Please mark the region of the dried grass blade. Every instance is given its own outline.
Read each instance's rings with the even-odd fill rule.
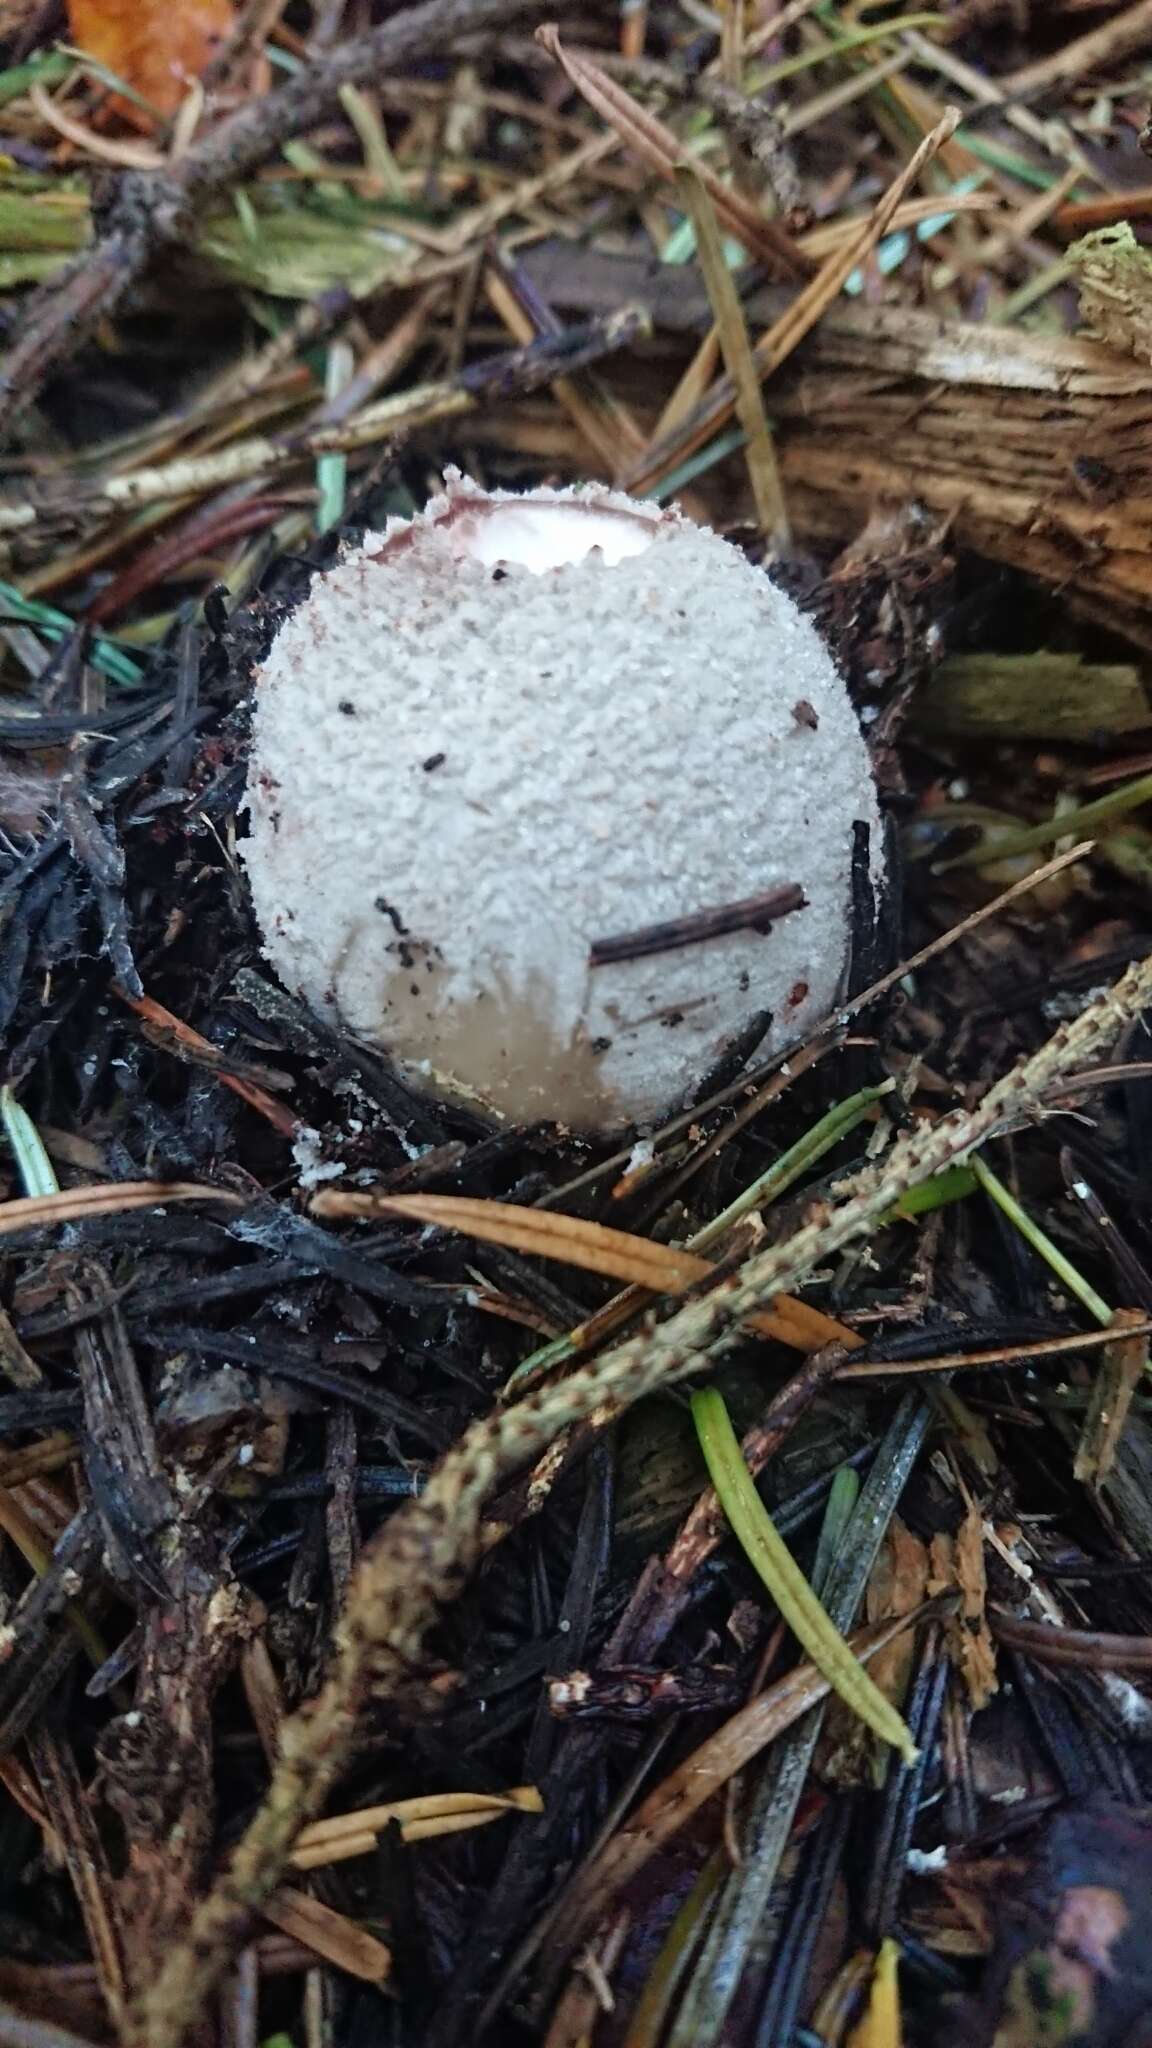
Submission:
[[[136,1209],[160,1206],[173,1201],[210,1200],[243,1207],[242,1198],[231,1191],[195,1183],[127,1182],[65,1190],[53,1195],[16,1198],[0,1204],[0,1237],[32,1228],[50,1226],[100,1214],[113,1214]]]
[[[684,151],[678,137],[589,58],[563,48],[556,24],[544,24],[536,32],[536,40],[563,69],[573,86],[634,152],[662,176],[670,178]],[[765,217],[757,207],[724,185],[713,172],[701,167],[700,176],[721,218],[753,255],[771,266],[774,273],[796,278],[806,275],[811,267],[786,231]]]
[[[851,273],[863,263],[889,227],[908,190],[955,131],[961,114],[950,107],[879,201],[872,216],[858,234],[831,255],[782,316],[755,344],[754,356],[758,377],[763,381],[781,367],[837,297]],[[650,491],[669,473],[705,443],[732,415],[735,399],[731,382],[727,377],[671,440],[651,446],[643,462],[624,475],[623,487],[636,494]]]
[[[896,1748],[910,1767],[918,1755],[906,1723],[853,1655],[773,1524],[755,1488],[721,1394],[713,1387],[692,1396],[692,1412],[713,1487],[741,1546],[771,1594],[782,1616],[836,1693],[879,1737]]]
[[[383,1984],[391,1974],[392,1956],[387,1946],[343,1915],[295,1888],[284,1887],[263,1905],[263,1914],[279,1931],[297,1941],[334,1966],[361,1980],[377,1984]]]
[[[474,1198],[429,1195],[393,1196],[323,1190],[311,1200],[311,1213],[331,1217],[389,1214],[452,1230],[528,1255],[549,1258],[626,1283],[651,1294],[680,1294],[706,1281],[715,1270],[713,1262],[683,1248],[670,1247],[596,1223],[548,1211]],[[818,1350],[831,1341],[858,1347],[857,1335],[808,1305],[782,1295],[770,1309],[749,1319],[749,1327],[803,1351]],[[615,1322],[633,1303],[607,1306]]]
[[[727,262],[715,208],[697,165],[682,161],[674,172],[678,194],[693,223],[698,257],[711,305],[726,369],[734,388],[736,413],[746,439],[745,455],[761,532],[775,547],[786,548],[792,534],[777,460],[741,303]]]

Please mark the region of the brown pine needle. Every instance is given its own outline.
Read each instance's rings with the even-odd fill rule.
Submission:
[[[21,1231],[79,1220],[88,1217],[164,1206],[174,1201],[207,1200],[242,1207],[243,1199],[232,1191],[193,1183],[172,1183],[140,1181],[102,1184],[65,1190],[50,1195],[15,1198],[0,1205],[0,1237]]]
[[[688,1249],[664,1245],[590,1221],[548,1211],[474,1198],[430,1195],[395,1196],[328,1189],[312,1197],[311,1213],[328,1217],[395,1215],[457,1231],[529,1255],[558,1260],[656,1294],[679,1295],[707,1281],[715,1271],[713,1262]],[[749,1327],[803,1351],[814,1351],[831,1342],[857,1349],[861,1340],[845,1326],[793,1297],[779,1296],[771,1306],[750,1319]]]

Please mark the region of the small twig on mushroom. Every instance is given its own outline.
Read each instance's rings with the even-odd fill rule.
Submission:
[[[593,941],[589,951],[589,966],[594,967],[677,949],[745,929],[763,933],[770,929],[772,922],[804,906],[804,892],[799,884],[786,884],[761,895],[709,909],[638,930]]]

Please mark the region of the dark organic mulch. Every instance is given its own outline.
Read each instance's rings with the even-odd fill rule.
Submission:
[[[452,390],[482,400],[476,441],[441,429],[353,462],[344,526],[266,563],[251,597],[201,589],[174,614],[135,687],[109,684],[85,633],[69,633],[0,715],[0,1004],[8,1126],[0,1196],[45,1193],[45,1157],[61,1190],[103,1189],[103,1207],[0,1237],[0,2038],[30,2048],[125,2039],[121,2005],[148,1985],[260,1805],[284,1727],[324,1679],[359,1556],[530,1354],[599,1310],[614,1290],[585,1272],[400,1222],[334,1223],[309,1207],[316,1161],[382,1189],[539,1204],[661,1240],[688,1238],[846,1098],[891,1079],[898,1085],[762,1215],[781,1240],[899,1126],[972,1100],[1149,946],[1147,837],[1138,823],[975,928],[876,1002],[745,1122],[760,1083],[756,1032],[709,1076],[649,1172],[553,1126],[511,1131],[411,1092],[380,1053],[308,1015],[262,962],[240,864],[251,673],[275,624],[343,540],[426,494],[433,464],[488,464],[505,484],[547,474],[555,376],[611,362],[623,403],[674,383],[709,316],[698,277],[631,255],[643,193],[624,183],[524,258],[476,251],[534,313],[536,340],[494,339],[473,281],[433,343]],[[488,1508],[501,1537],[440,1619],[405,1699],[369,1700],[331,1810],[524,1787],[540,1796],[490,1826],[406,1843],[395,1821],[348,1861],[318,1862],[252,1922],[202,2037],[245,2048],[281,2034],[301,2043],[774,2048],[822,2042],[893,2048],[895,2023],[868,1988],[894,1942],[906,2042],[1125,2044],[1152,2038],[1146,1950],[1152,1614],[1152,1440],[1139,1355],[1042,1346],[1097,1332],[1100,1306],[1152,1315],[1149,1027],[1135,1024],[1099,1075],[991,1151],[1061,1272],[985,1192],[885,1222],[865,1249],[814,1274],[805,1298],[856,1329],[875,1376],[837,1379],[774,1342],[748,1339],[715,1375],[738,1427],[777,1429],[760,1484],[775,1520],[843,1628],[927,1603],[886,1671],[921,1753],[913,1767],[875,1750],[844,1710],[781,1735],[653,1854],[588,1945],[567,1939],[566,1892],[594,1851],[695,1749],[798,1661],[787,1629],[735,1541],[683,1546],[705,1471],[679,1390],[573,1439],[545,1484],[522,1474]],[[1144,728],[1039,732],[1027,721],[975,737],[921,716],[941,654],[1085,656],[1099,678],[1134,658],[1103,616],[998,540],[994,567],[935,508],[877,505],[850,545],[815,518],[774,566],[835,646],[871,737],[890,835],[892,889],[877,903],[858,847],[851,997],[1044,861],[1052,844],[996,863],[981,838],[1142,773]],[[212,144],[151,185],[126,175],[105,208],[94,279],[72,271],[65,312],[16,337],[22,378],[78,365],[45,399],[51,435],[118,431],[184,402],[183,308],[128,296],[157,252],[178,243],[195,180],[221,193],[315,123],[308,76],[232,157]],[[90,584],[81,557],[64,586],[102,622],[184,595],[178,571],[292,507],[291,487],[210,528]],[[893,115],[878,144],[868,119],[813,135],[796,206],[873,203],[905,134]],[[1065,47],[1065,9],[957,8],[956,44],[994,77]],[[757,555],[741,458],[728,451],[693,483],[700,506]],[[68,468],[33,442],[18,483],[49,517],[30,554],[67,523]],[[659,20],[663,68],[689,102],[711,33],[684,24]],[[649,272],[656,322],[595,297],[612,262]],[[246,328],[215,299],[186,316],[223,362]],[[302,313],[297,355],[348,319],[352,300],[320,294]],[[504,96],[540,92],[531,51],[511,43],[492,64]],[[488,416],[534,394],[542,406],[492,454]],[[1110,1402],[1132,1397],[1106,1478],[1093,1469]],[[762,106],[753,139],[785,180],[796,168]],[[79,343],[122,306],[126,354]],[[967,317],[979,315],[986,283],[957,239]],[[835,360],[820,403],[867,403]],[[49,8],[20,30],[13,63],[57,28]],[[186,1190],[131,1209],[121,1190],[145,1181]],[[892,348],[878,273],[860,303]],[[1077,503],[1114,486],[1094,469],[1064,482]],[[794,423],[809,407],[809,359],[783,402]],[[526,176],[500,124],[492,161]],[[775,319],[784,288],[744,278]],[[909,418],[937,391],[922,366]],[[511,12],[462,5],[458,25]],[[994,1355],[916,1374],[916,1362]]]

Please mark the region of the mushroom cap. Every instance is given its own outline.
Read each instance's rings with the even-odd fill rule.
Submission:
[[[321,577],[279,630],[258,680],[249,786],[251,834],[243,849],[267,955],[283,981],[315,1009],[385,1048],[416,1082],[522,1120],[554,1118],[587,1130],[658,1118],[693,1090],[728,1042],[766,1008],[773,1017],[765,1049],[790,1044],[834,1008],[847,960],[853,825],[863,819],[879,847],[877,802],[866,749],[842,680],[811,623],[737,548],[685,518],[598,488],[491,494],[450,472],[445,493],[413,521],[393,521]],[[796,882],[805,903],[766,930],[739,929],[676,949],[590,966],[592,942],[741,901]]]

